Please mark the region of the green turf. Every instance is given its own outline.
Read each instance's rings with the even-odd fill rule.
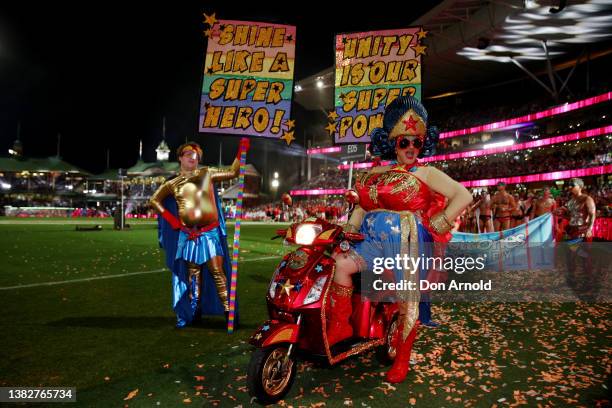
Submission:
[[[278,256],[288,249],[278,241],[269,241],[277,226],[244,225],[243,230],[239,288],[242,328],[228,337],[222,319],[206,319],[202,325],[177,331],[170,305],[170,279],[168,271],[56,285],[0,290],[0,341],[2,352],[0,362],[0,386],[77,386],[78,407],[144,406],[250,406],[250,399],[246,391],[246,369],[252,348],[245,341],[266,316],[264,294],[277,260],[267,257]],[[592,406],[607,399],[610,364],[610,323],[612,315],[609,304],[526,303],[522,304],[470,304],[434,306],[434,315],[444,324],[437,330],[422,330],[416,343],[413,369],[405,383],[392,388],[381,379],[385,370],[370,353],[328,368],[302,362],[293,389],[284,402],[288,406],[351,406],[360,407],[411,406],[485,406],[510,404],[524,400],[529,406],[553,404],[557,406],[581,405]],[[163,269],[163,255],[157,245],[155,225],[136,222],[132,231],[112,231],[108,225],[100,232],[77,232],[74,225],[0,225],[0,288]],[[130,392],[137,390],[133,398],[124,400]]]

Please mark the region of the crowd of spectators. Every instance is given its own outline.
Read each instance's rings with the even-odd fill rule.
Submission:
[[[298,198],[294,199],[293,205],[289,207],[279,202],[269,203],[244,210],[244,218],[248,220],[257,221],[290,222],[298,222],[310,217],[317,217],[322,218],[334,223],[344,219],[346,216],[347,207],[343,199],[338,196],[330,196],[327,198],[312,198],[304,199]]]

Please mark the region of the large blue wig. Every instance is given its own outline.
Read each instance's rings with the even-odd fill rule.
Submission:
[[[373,156],[377,156],[384,160],[396,160],[395,141],[388,138],[391,131],[406,112],[412,110],[422,118],[427,127],[428,114],[426,110],[419,100],[411,96],[407,95],[398,97],[387,106],[384,113],[382,128],[376,128],[372,131],[371,138],[370,151]],[[436,145],[439,139],[439,134],[438,129],[434,126],[428,126],[423,146],[420,151],[418,157],[426,157],[434,155],[436,150]]]

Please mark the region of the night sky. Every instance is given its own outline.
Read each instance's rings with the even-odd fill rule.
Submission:
[[[0,5],[0,155],[6,155],[17,135],[18,122],[21,121],[21,138],[26,156],[41,157],[56,155],[57,134],[61,132],[61,157],[93,173],[103,171],[106,166],[106,150],[110,149],[110,168],[129,167],[138,159],[138,140],[143,139],[145,161],[154,161],[154,149],[162,138],[162,116],[167,120],[167,140],[173,150],[186,139],[200,141],[205,147],[204,163],[218,162],[219,137],[197,133],[198,109],[202,77],[201,70],[205,48],[202,12],[216,12],[217,18],[297,24],[296,81],[331,66],[334,60],[333,38],[336,33],[374,29],[406,27],[437,2],[418,2],[419,6],[388,7],[377,9],[360,7],[329,8],[331,1],[318,6],[310,2],[285,2],[278,6],[265,2],[260,3],[167,1],[160,4],[156,2],[98,2],[91,4],[60,2],[18,2]],[[237,145],[237,138],[230,138],[224,148],[224,162],[230,162]],[[261,160],[251,155],[248,160],[261,169]],[[289,10],[301,6],[307,7],[308,13]],[[277,151],[283,148],[280,142],[269,141]]]

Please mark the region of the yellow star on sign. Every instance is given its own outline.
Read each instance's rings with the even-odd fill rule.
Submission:
[[[330,136],[334,134],[337,130],[336,129],[336,123],[329,123],[325,128],[329,133]]]
[[[284,122],[286,123],[285,124],[288,128],[288,130],[295,128],[295,120],[288,120]]]
[[[338,119],[338,114],[334,111],[330,111],[328,114],[328,119],[333,120],[331,121],[336,121],[337,117]]]
[[[418,38],[418,40],[422,40],[422,39],[427,37],[428,31],[423,30],[422,27],[421,27],[417,33],[416,31],[416,34]]]
[[[287,280],[282,286],[282,290],[284,290],[288,297],[290,294],[290,292],[294,287],[295,286],[290,283],[290,280]]]
[[[207,29],[204,31],[204,35],[207,37],[210,37],[212,35],[212,31],[211,29]]]
[[[211,13],[213,14],[209,16],[205,13],[203,13],[205,21],[204,19],[204,22],[205,24],[209,24],[211,27],[215,25],[215,24],[218,20],[216,18],[216,13]]]
[[[283,133],[283,136],[280,137],[280,139],[285,140],[288,146],[289,145],[290,145],[293,140],[295,140],[294,133],[294,131],[288,131]]]
[[[420,55],[427,55],[425,51],[426,51],[427,47],[419,44],[415,45],[411,45],[410,47],[415,51],[415,57],[417,57]]]

